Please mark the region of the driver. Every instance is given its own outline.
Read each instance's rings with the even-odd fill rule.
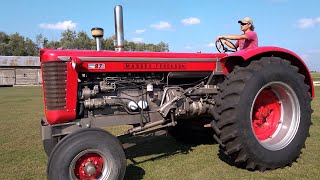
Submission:
[[[219,41],[221,39],[237,40],[235,47],[229,42],[225,40],[222,40],[221,42],[229,47],[233,49],[238,48],[241,50],[251,49],[257,47],[258,47],[258,38],[256,32],[254,31],[255,27],[254,27],[252,19],[248,17],[246,17],[241,20],[237,21],[240,25],[241,31],[243,31],[243,34],[239,35],[228,35],[218,36],[215,41]]]

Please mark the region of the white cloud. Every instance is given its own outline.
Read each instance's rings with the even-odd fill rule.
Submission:
[[[54,24],[43,23],[39,25],[41,28],[46,29],[59,30],[63,30],[72,29],[76,28],[77,24],[78,23],[75,23],[70,20],[68,21],[59,22]]]
[[[213,43],[209,43],[208,46],[209,47],[215,47],[215,43],[211,42]]]
[[[152,24],[149,26],[158,30],[166,30],[171,29],[172,25],[168,22],[164,21],[159,21],[161,22],[154,24]]]
[[[138,29],[134,32],[137,34],[141,34],[147,31],[145,30],[147,29]]]
[[[318,24],[320,24],[320,17],[316,17],[318,18],[303,18],[298,20],[297,24],[298,28],[304,29],[311,28]]]
[[[135,37],[136,38],[132,38],[132,41],[136,43],[140,43],[144,41],[144,39],[143,38]]]
[[[187,25],[192,25],[199,24],[201,22],[199,18],[191,17],[190,18],[186,18],[182,20],[181,21],[182,24]]]

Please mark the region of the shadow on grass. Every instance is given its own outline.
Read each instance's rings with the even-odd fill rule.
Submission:
[[[126,173],[124,179],[127,180],[138,180],[142,179],[145,174],[145,172],[142,168],[131,164],[132,165],[128,165],[126,169]]]
[[[180,154],[187,154],[193,150],[193,147],[204,144],[216,144],[216,143],[211,136],[194,134],[192,138],[188,137],[188,139],[183,139],[167,135],[148,137],[133,137],[125,142],[132,142],[137,143],[136,145],[129,147],[125,149],[127,159],[131,161],[133,164],[128,165],[125,179],[142,179],[145,173],[144,169],[143,169],[138,165],[151,161],[156,161],[162,159],[168,158],[175,155]],[[151,156],[150,158],[145,156]]]
[[[218,155],[219,159],[226,163],[227,164],[231,166],[235,166],[234,167],[237,165],[233,162],[235,161],[232,161],[230,157],[225,154],[220,148],[219,151]]]

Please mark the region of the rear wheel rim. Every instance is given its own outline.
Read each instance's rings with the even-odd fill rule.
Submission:
[[[257,94],[252,104],[250,113],[251,123],[252,130],[256,138],[261,145],[267,149],[274,151],[282,149],[289,145],[294,138],[298,130],[300,121],[300,106],[299,101],[296,94],[292,88],[288,85],[282,82],[271,82],[261,88]]]
[[[110,175],[112,165],[109,157],[107,156],[99,150],[95,149],[89,149],[81,152],[74,157],[71,163],[69,168],[69,172],[71,179],[82,179],[93,180],[100,179],[98,180],[107,179]]]

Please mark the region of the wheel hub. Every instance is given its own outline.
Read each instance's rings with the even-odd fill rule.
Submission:
[[[93,163],[89,162],[87,162],[84,167],[84,172],[90,176],[91,176],[96,173],[97,170]]]
[[[102,174],[103,167],[104,163],[103,158],[99,155],[95,153],[90,153],[84,155],[77,160],[76,165],[74,171],[75,174],[78,179],[87,179],[91,180],[99,178]]]
[[[271,90],[265,89],[260,92],[254,104],[252,117],[253,129],[255,134],[259,140],[265,140],[272,137],[281,121],[280,122],[281,114],[281,105],[277,97]]]

